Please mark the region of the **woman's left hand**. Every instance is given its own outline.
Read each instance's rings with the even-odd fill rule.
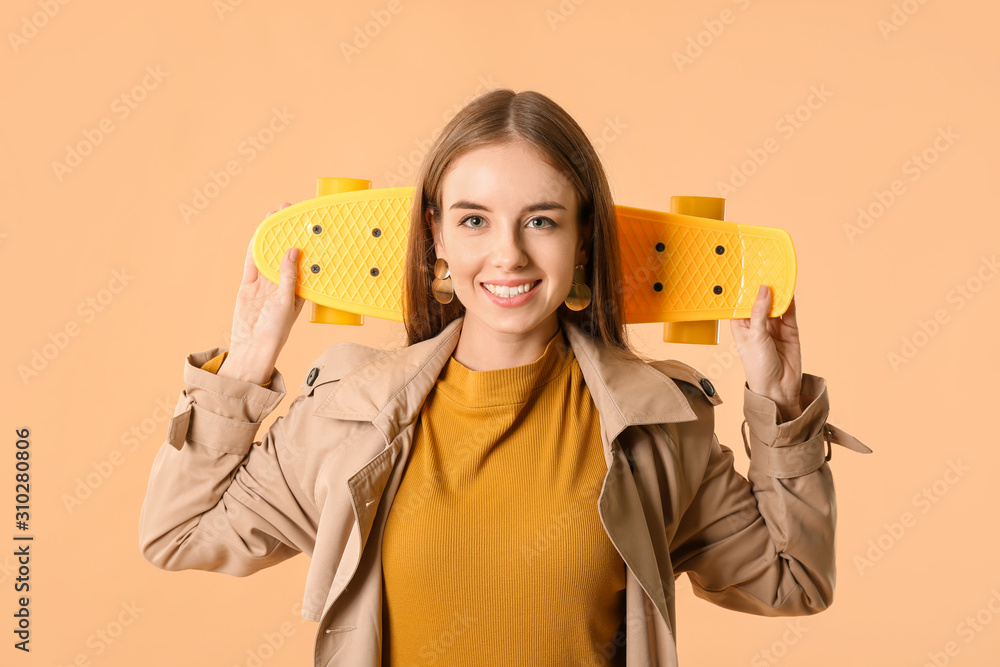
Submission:
[[[769,286],[761,285],[749,318],[731,319],[731,328],[743,365],[749,389],[774,401],[778,407],[783,421],[791,421],[802,413],[799,400],[802,380],[801,349],[797,324],[794,294],[786,311],[779,317],[767,317],[772,305],[772,295]]]

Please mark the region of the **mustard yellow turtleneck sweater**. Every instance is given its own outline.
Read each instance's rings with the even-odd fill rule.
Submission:
[[[569,343],[560,329],[550,340],[542,356],[532,363],[507,369],[472,371],[451,357],[422,407],[404,477],[391,505],[383,538],[383,665],[396,667],[414,664],[455,665],[624,665],[624,638],[615,636],[624,615],[625,564],[602,527],[596,503],[607,469],[596,411]]]
[[[228,350],[227,350],[204,363],[201,368],[210,372],[216,375],[228,355]],[[268,382],[258,385],[268,389],[272,381],[268,379]]]

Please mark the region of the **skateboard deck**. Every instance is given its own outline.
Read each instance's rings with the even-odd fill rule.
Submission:
[[[760,284],[770,285],[774,294],[770,318],[786,311],[794,291],[796,276],[795,251],[789,234],[782,229],[739,224],[723,220],[724,199],[709,197],[671,197],[671,213],[616,205],[624,289],[626,324],[665,322],[665,342],[718,343],[718,319],[748,318]],[[286,207],[266,218],[258,227],[252,240],[254,261],[261,273],[277,284],[280,264],[284,255],[291,246],[300,247],[298,295],[314,303],[312,321],[360,325],[365,315],[402,322],[402,282],[413,187],[370,189],[370,182],[360,179],[320,178],[317,183],[317,197]]]

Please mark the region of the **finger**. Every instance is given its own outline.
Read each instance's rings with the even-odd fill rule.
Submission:
[[[284,202],[279,208],[279,210],[291,206],[291,203],[287,202]]]
[[[794,294],[793,293],[787,308],[781,317],[783,323],[793,327],[797,327],[797,314]]]
[[[758,291],[757,297],[754,303],[751,311],[750,326],[751,331],[759,336],[766,337],[768,334],[767,319],[771,306],[771,293],[769,287],[762,284]]]
[[[282,261],[280,269],[279,290],[286,299],[288,303],[294,304],[295,294],[295,290],[297,279],[297,264],[299,252],[298,248],[292,246],[286,253]]]
[[[253,240],[251,239],[246,252],[241,283],[247,283],[252,282],[258,278],[258,270],[253,259]]]

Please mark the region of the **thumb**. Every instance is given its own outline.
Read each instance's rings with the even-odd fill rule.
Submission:
[[[241,283],[250,283],[257,279],[258,275],[258,271],[253,258],[253,242],[251,238],[251,242],[248,245],[244,261],[243,272],[241,280]]]
[[[292,247],[286,253],[282,261],[280,268],[279,292],[291,303],[294,301],[297,278],[297,264],[300,250],[296,247]]]
[[[751,316],[750,329],[753,334],[762,337],[768,337],[767,318],[771,308],[772,295],[768,286],[763,284],[758,289],[757,297],[751,311]]]

